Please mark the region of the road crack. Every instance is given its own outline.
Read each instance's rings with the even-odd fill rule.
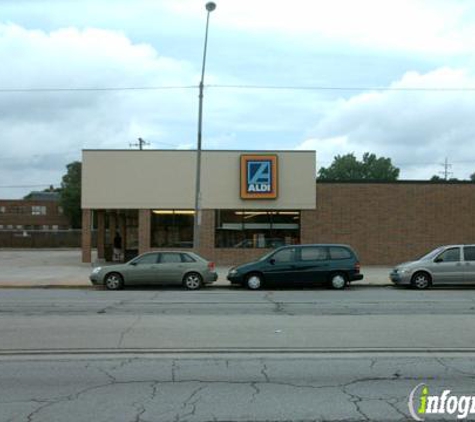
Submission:
[[[139,314],[129,327],[124,330],[121,334],[117,347],[117,348],[121,348],[124,338],[127,334],[131,332],[140,321],[142,317]]]

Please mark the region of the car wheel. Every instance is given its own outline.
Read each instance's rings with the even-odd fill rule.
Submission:
[[[123,279],[123,277],[118,273],[110,273],[108,274],[107,274],[104,281],[105,287],[109,290],[118,290],[122,289],[124,284]]]
[[[347,278],[345,274],[343,273],[335,273],[330,276],[330,284],[333,289],[341,290],[345,288],[347,284]]]
[[[411,280],[411,285],[413,288],[420,289],[420,290],[429,288],[431,284],[431,279],[429,274],[425,272],[419,272],[415,274],[414,274]]]
[[[189,273],[184,276],[183,283],[183,285],[189,290],[197,290],[201,288],[203,282],[202,279],[201,275],[197,273]]]
[[[249,275],[248,275],[246,279],[246,286],[251,290],[257,290],[261,288],[262,286],[262,276],[259,274],[254,273]]]

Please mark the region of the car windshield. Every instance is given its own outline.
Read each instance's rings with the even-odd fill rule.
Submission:
[[[259,261],[263,261],[267,259],[271,256],[277,251],[274,250],[272,251],[267,253],[262,256],[257,260]]]
[[[444,250],[444,247],[439,247],[435,249],[424,255],[417,260],[422,260],[431,259],[435,257],[437,255],[442,251]]]

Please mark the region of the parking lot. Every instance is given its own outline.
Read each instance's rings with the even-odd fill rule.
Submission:
[[[97,260],[97,255],[93,254],[93,260],[92,264],[81,263],[81,249],[0,249],[0,287],[84,287],[92,287],[89,278],[92,268],[98,265],[104,265],[104,263]],[[363,266],[362,271],[364,279],[355,283],[355,285],[391,285],[388,276],[391,267],[381,266]],[[218,281],[212,285],[222,287],[230,285],[225,276],[230,266],[221,266],[217,263]]]

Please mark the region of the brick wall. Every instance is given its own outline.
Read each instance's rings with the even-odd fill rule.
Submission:
[[[317,206],[314,223],[306,223],[316,228],[314,242],[350,244],[358,253],[363,264],[391,265],[416,258],[431,249],[442,244],[475,243],[475,184],[467,183],[455,183],[400,182],[396,183],[317,183]]]
[[[357,252],[363,265],[391,265],[413,259],[440,245],[462,243],[475,243],[475,183],[441,183],[419,182],[371,183],[327,183],[319,182],[316,187],[317,203],[316,210],[301,210],[301,243],[342,243],[351,245]],[[232,265],[247,262],[261,256],[269,250],[263,249],[214,248],[215,236],[215,210],[203,210],[199,252],[202,256],[215,262],[219,265]],[[141,253],[150,250],[150,210],[140,210],[141,229],[138,234]]]
[[[18,225],[25,226],[39,226],[39,229],[42,229],[44,225],[48,225],[50,229],[52,225],[56,225],[61,229],[69,229],[70,225],[68,219],[63,215],[59,213],[59,205],[57,201],[25,200],[0,200],[0,207],[4,207],[5,211],[0,213],[0,225],[3,225],[5,230],[10,224],[16,229]],[[42,206],[46,207],[46,215],[32,215],[32,206]],[[23,212],[19,214],[18,209],[21,209]]]

